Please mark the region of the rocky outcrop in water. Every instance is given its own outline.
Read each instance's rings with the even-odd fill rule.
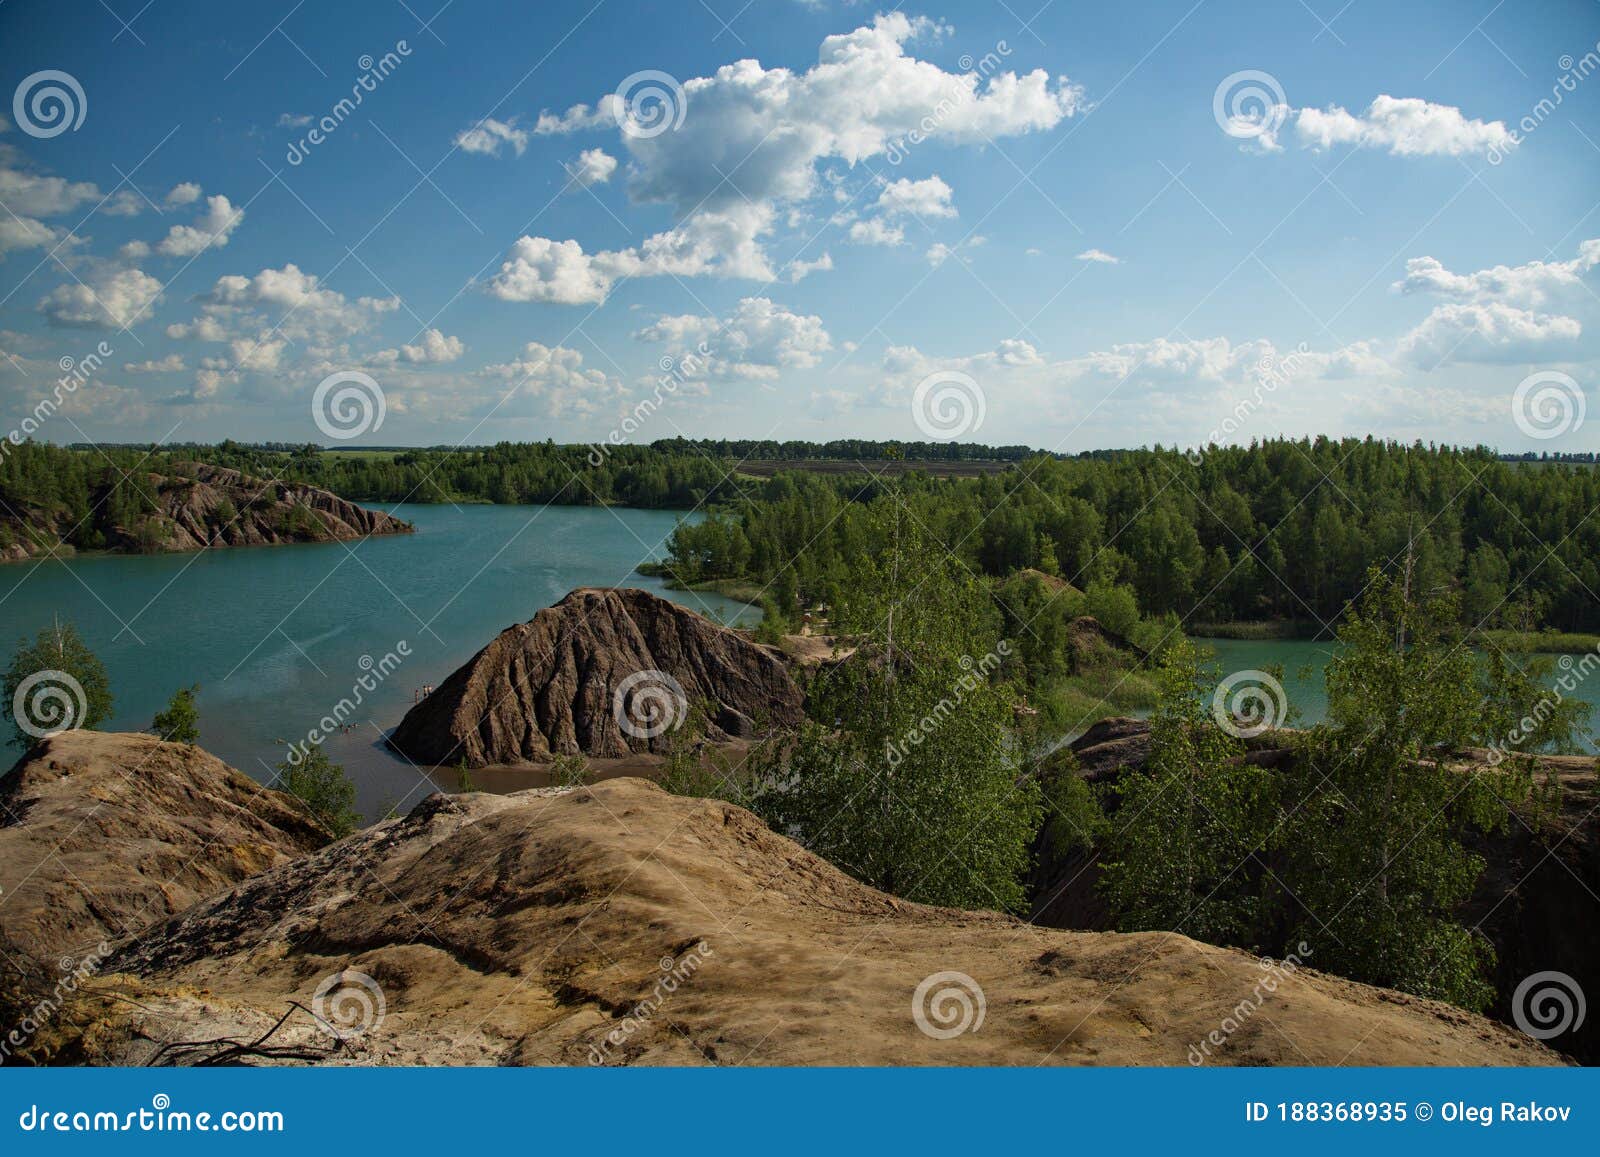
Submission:
[[[89,526],[105,549],[127,553],[189,552],[209,547],[249,546],[359,539],[372,535],[410,533],[411,525],[384,512],[369,510],[315,486],[253,477],[228,468],[200,463],[183,463],[170,474],[142,473],[115,480],[116,496],[108,490],[90,496],[90,515],[78,520],[65,511],[52,511],[15,503],[0,503],[0,559],[15,560],[43,554],[73,552],[63,537],[78,539]]]
[[[610,757],[664,749],[691,710],[703,710],[706,739],[751,738],[767,727],[794,727],[802,720],[803,696],[780,655],[685,608],[643,590],[579,588],[529,621],[506,629],[406,715],[389,739],[391,746],[418,764],[456,764],[464,758],[470,767],[544,760],[563,753]]]
[[[1289,966],[1269,977],[1254,957],[1164,933],[1126,935],[1034,929],[1007,917],[909,904],[858,883],[732,804],[669,795],[647,781],[617,778],[592,787],[428,798],[412,812],[249,880],[128,943],[107,962],[107,973],[60,1017],[49,1045],[56,1060],[114,1064],[191,1064],[225,1054],[241,1063],[420,1064],[938,1064],[1185,1064],[1227,1021],[1229,1035],[1200,1059],[1222,1064],[1553,1064],[1561,1058],[1513,1030],[1451,1007]]]

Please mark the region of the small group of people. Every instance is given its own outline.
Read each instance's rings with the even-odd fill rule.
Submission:
[[[434,685],[425,685],[419,689],[414,689],[413,698],[413,703],[416,704],[430,695],[434,690]]]

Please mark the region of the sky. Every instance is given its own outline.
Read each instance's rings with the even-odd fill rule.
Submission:
[[[76,441],[313,441],[332,446],[647,441],[665,437],[957,439],[1062,451],[1348,433],[1554,452],[1600,450],[1600,3],[1590,0],[1195,2],[1104,5],[1032,0],[875,6],[838,0],[697,0],[681,3],[386,0],[347,4],[6,0],[0,13],[0,436]]]

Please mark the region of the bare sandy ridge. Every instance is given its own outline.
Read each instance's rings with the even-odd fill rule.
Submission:
[[[97,998],[78,1013],[60,1057],[102,1063],[147,1063],[165,1041],[258,1036],[335,972],[359,969],[381,989],[383,1016],[364,1037],[340,1049],[310,1015],[295,1011],[271,1042],[322,1050],[325,1063],[432,1064],[1183,1064],[1212,1031],[1231,1029],[1209,1064],[1553,1064],[1561,1057],[1504,1026],[1449,1006],[1302,970],[1269,972],[1248,955],[1165,934],[1082,933],[1037,929],[999,915],[942,910],[903,902],[859,884],[733,805],[671,796],[644,780],[616,779],[588,788],[429,798],[412,813],[252,878],[125,945],[107,964],[118,999]],[[911,1002],[919,981],[939,972],[964,973],[982,993],[982,1025],[946,1040],[919,1029]],[[960,1023],[960,1005],[949,999],[928,1011],[935,1029],[940,1011]]]

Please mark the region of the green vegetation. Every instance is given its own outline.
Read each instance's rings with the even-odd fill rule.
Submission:
[[[1145,618],[1174,614],[1186,622],[1216,623],[1301,621],[1332,625],[1362,589],[1371,562],[1391,563],[1411,550],[1419,589],[1458,591],[1458,612],[1467,627],[1600,631],[1600,606],[1586,592],[1600,588],[1600,524],[1586,516],[1600,504],[1600,474],[1588,466],[1551,464],[1537,470],[1498,459],[1491,451],[1321,438],[1211,449],[1199,460],[1165,449],[1098,453],[1070,459],[1031,457],[1008,473],[968,479],[932,479],[915,473],[894,481],[932,540],[949,545],[972,572],[1003,579],[1030,567],[1045,573],[1052,560],[1070,587],[1086,591],[1097,583],[1130,590]],[[863,534],[859,512],[890,485],[867,475],[777,474],[731,502],[719,495],[706,522],[676,531],[667,566],[683,582],[742,577],[766,586],[781,614],[791,621],[802,607],[830,604]]]
[[[1113,823],[1104,848],[1104,893],[1124,929],[1166,929],[1275,954],[1311,945],[1317,967],[1481,1011],[1494,995],[1487,981],[1493,950],[1456,917],[1485,866],[1465,842],[1469,833],[1498,831],[1511,820],[1538,825],[1556,810],[1556,792],[1533,781],[1531,753],[1570,748],[1588,708],[1575,701],[1553,703],[1539,663],[1525,669],[1467,647],[1454,596],[1419,594],[1410,557],[1399,578],[1369,571],[1367,591],[1339,628],[1340,649],[1327,670],[1330,721],[1301,734],[1292,763],[1267,769],[1243,759],[1244,746],[1210,715],[1213,676],[1199,671],[1187,646],[1171,648],[1160,665],[1161,701],[1153,722],[1148,772],[1123,776],[1117,791],[1118,814],[1138,817],[1136,822]],[[1517,736],[1488,769],[1462,770],[1449,757],[1465,746],[1504,742]]]
[[[112,715],[113,701],[108,676],[102,663],[81,639],[73,624],[57,622],[39,632],[32,643],[21,639],[3,679],[3,709],[12,726],[11,745],[26,749],[32,746],[43,733],[76,728],[94,729]],[[23,715],[19,720],[13,712],[19,708]]]
[[[305,748],[300,759],[296,760],[293,753],[278,765],[275,786],[302,801],[319,821],[331,831],[336,839],[354,832],[360,825],[360,814],[355,810],[356,789],[341,765],[332,762],[320,745],[313,744]]]
[[[586,759],[580,755],[560,755],[555,758],[549,768],[550,782],[553,787],[572,788],[584,786],[592,782],[593,778]]]
[[[174,693],[166,709],[156,714],[152,720],[151,729],[158,737],[169,742],[197,744],[199,739],[199,717],[195,699],[201,687],[197,684],[187,688],[181,688]]]
[[[853,658],[821,673],[809,690],[810,721],[770,750],[749,804],[777,830],[792,833],[811,849],[867,883],[912,900],[943,905],[1021,911],[1026,901],[1021,879],[1042,813],[1038,785],[1024,773],[1009,734],[1013,698],[995,677],[1009,648],[1001,640],[988,589],[937,549],[898,495],[890,494],[863,509],[853,579],[837,591],[833,624],[859,643]]]

